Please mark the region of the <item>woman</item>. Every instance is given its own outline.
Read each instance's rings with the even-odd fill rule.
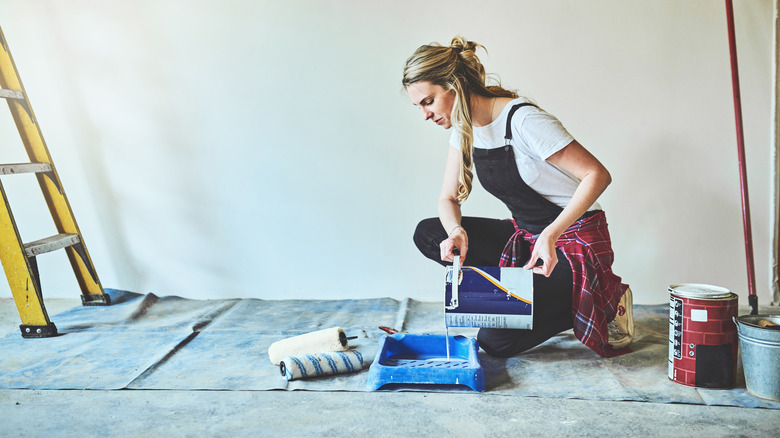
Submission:
[[[420,221],[413,240],[424,255],[444,265],[451,263],[457,249],[463,262],[473,266],[514,266],[521,263],[536,274],[534,278],[534,330],[480,329],[478,335],[479,345],[490,355],[508,357],[529,349],[572,327],[581,341],[601,355],[607,357],[626,352],[633,335],[632,300],[630,289],[610,270],[613,258],[605,216],[596,200],[612,180],[603,165],[571,136],[557,119],[522,97],[498,85],[486,86],[485,71],[475,51],[480,45],[456,35],[449,47],[434,43],[420,47],[406,62],[402,83],[414,104],[422,109],[424,118],[446,129],[453,128],[438,209],[439,217]],[[460,204],[466,200],[472,188],[473,166],[486,190],[505,203],[512,214],[513,220],[462,217]]]

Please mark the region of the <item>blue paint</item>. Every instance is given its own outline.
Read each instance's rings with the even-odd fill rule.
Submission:
[[[332,357],[329,355],[324,355],[325,358],[328,363],[332,372],[332,374],[336,374],[338,373],[338,369],[336,364]]]
[[[300,372],[302,377],[307,377],[308,373],[306,371],[305,367],[301,361],[298,358],[294,357],[290,357],[297,366]]]
[[[318,376],[323,375],[323,371],[318,359],[313,355],[309,354],[310,355],[306,355],[306,357],[311,363],[314,368],[315,372],[315,376],[316,374]]]
[[[349,358],[345,353],[341,352],[337,352],[336,354],[338,354],[342,359],[349,373],[350,372],[354,372],[354,368]]]

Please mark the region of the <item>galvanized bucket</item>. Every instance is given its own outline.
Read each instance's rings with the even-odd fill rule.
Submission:
[[[742,315],[733,320],[737,326],[747,391],[757,397],[780,401],[780,329],[776,326],[763,327],[759,325],[763,320],[780,326],[780,315]]]

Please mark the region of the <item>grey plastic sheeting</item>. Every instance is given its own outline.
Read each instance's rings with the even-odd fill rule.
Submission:
[[[444,334],[442,304],[408,300],[400,302],[391,298],[358,300],[196,300],[108,290],[114,304],[106,307],[78,307],[52,317],[62,335],[45,339],[22,339],[17,332],[0,339],[0,388],[37,389],[130,389],[366,391],[368,368],[376,353],[379,340],[384,334],[377,326],[402,327],[410,333]],[[533,350],[509,359],[496,359],[480,353],[488,394],[598,400],[624,400],[663,403],[683,403],[780,409],[780,403],[757,398],[746,392],[740,363],[737,388],[728,390],[699,389],[678,384],[667,379],[668,355],[668,305],[635,306],[636,337],[632,345],[632,353],[608,359],[601,358],[579,342],[570,331],[559,335]],[[349,344],[361,352],[366,362],[363,372],[287,382],[268,358],[267,350],[271,343],[288,337],[334,326],[342,327],[349,336],[358,336]],[[476,335],[476,329],[450,329],[450,334]],[[440,390],[422,385],[406,388],[416,390]]]

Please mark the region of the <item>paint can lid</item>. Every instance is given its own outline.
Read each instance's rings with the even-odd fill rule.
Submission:
[[[722,287],[707,284],[689,283],[682,283],[669,286],[668,291],[674,295],[682,298],[703,299],[707,300],[718,299],[724,299],[729,298],[733,295],[730,290]]]

